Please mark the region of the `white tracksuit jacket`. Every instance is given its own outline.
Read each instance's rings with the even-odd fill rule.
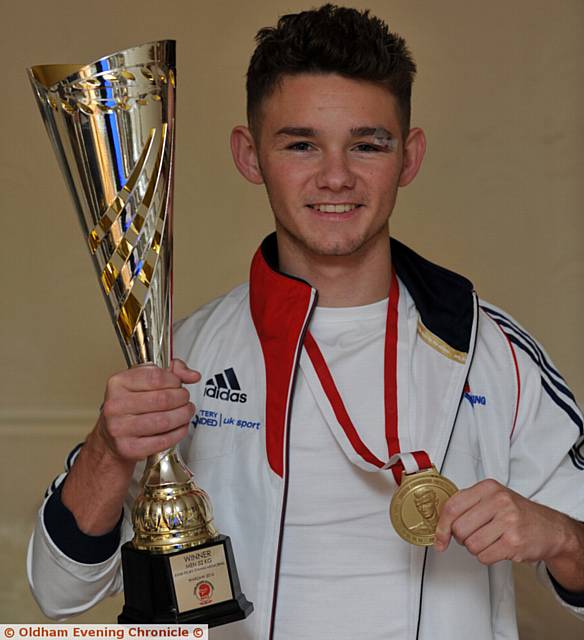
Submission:
[[[490,477],[529,498],[584,521],[584,422],[572,394],[540,346],[506,314],[479,301],[469,281],[427,261],[392,239],[392,260],[403,293],[400,297],[398,330],[408,337],[398,352],[398,410],[402,450],[426,449],[436,466],[461,489]],[[212,497],[217,529],[231,537],[243,591],[256,608],[248,619],[211,630],[212,640],[271,640],[275,613],[282,534],[286,522],[289,416],[304,334],[318,295],[307,283],[278,273],[275,235],[265,240],[252,261],[250,282],[206,306],[178,325],[174,336],[175,354],[210,378],[189,388],[197,409],[193,427],[180,448],[197,481]],[[463,548],[453,543],[446,553],[410,546],[408,635],[404,640],[511,640],[517,637],[511,564],[503,561],[491,567],[483,566]],[[129,505],[119,528],[100,539],[82,535],[56,492],[65,474],[55,480],[39,513],[38,522],[29,546],[28,571],[32,591],[46,614],[59,619],[81,612],[122,587],[118,546],[131,537]],[[560,593],[561,601],[584,618],[584,595]],[[335,421],[324,400],[321,405],[326,421]],[[551,585],[545,567],[539,567],[540,576]]]

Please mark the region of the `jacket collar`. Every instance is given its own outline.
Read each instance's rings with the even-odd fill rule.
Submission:
[[[466,278],[427,260],[392,237],[391,242],[392,262],[397,274],[408,290],[415,304],[423,324],[433,333],[455,350],[466,353],[469,351],[473,326],[474,313],[473,284]]]
[[[408,290],[420,315],[421,321],[431,332],[457,351],[468,353],[472,331],[474,311],[472,283],[464,277],[428,261],[400,242],[392,238],[391,243],[392,262],[397,274]],[[253,318],[260,337],[272,334],[274,326],[279,327],[273,305],[268,302],[274,297],[278,305],[286,299],[287,304],[300,302],[303,307],[313,288],[306,281],[286,275],[278,270],[278,252],[275,232],[264,239],[253,260],[250,280],[252,292],[251,301]],[[292,314],[292,306],[279,310],[285,315]]]
[[[266,452],[269,465],[278,476],[284,477],[286,462],[284,440],[286,436],[298,356],[317,293],[307,282],[281,274],[277,268],[277,251],[276,238],[274,234],[265,239],[252,260],[250,279],[250,308],[252,317],[260,342],[265,364],[266,384]]]

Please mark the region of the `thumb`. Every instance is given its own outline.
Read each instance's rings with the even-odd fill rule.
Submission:
[[[179,359],[173,359],[170,369],[183,383],[189,384],[198,382],[201,378],[201,374],[197,371],[190,368],[187,365],[183,360]]]

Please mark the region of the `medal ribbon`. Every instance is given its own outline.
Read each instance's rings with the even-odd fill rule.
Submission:
[[[384,353],[384,397],[385,431],[389,460],[385,463],[377,457],[362,440],[347,411],[323,355],[310,331],[306,332],[304,345],[328,400],[338,421],[354,450],[368,463],[380,469],[391,469],[397,484],[400,484],[403,471],[409,474],[432,467],[428,454],[424,451],[400,452],[398,425],[397,381],[397,352],[399,284],[395,273],[392,269],[386,325]]]

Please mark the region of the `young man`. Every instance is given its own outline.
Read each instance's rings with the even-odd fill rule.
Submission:
[[[102,414],[70,469],[42,507],[29,552],[29,575],[36,597],[50,616],[75,614],[121,588],[118,544],[130,538],[129,505],[135,492],[136,462],[177,442],[196,477],[212,498],[218,528],[232,537],[242,586],[256,610],[247,620],[213,630],[213,639],[353,638],[357,631],[367,638],[486,639],[516,637],[511,560],[537,563],[542,577],[575,612],[584,614],[584,527],[582,419],[573,397],[537,343],[503,312],[479,302],[468,280],[430,263],[389,237],[389,220],[399,187],[409,185],[419,170],[426,146],[423,131],[410,127],[410,93],[415,67],[403,40],[366,13],[330,6],[282,18],[275,29],[261,29],[248,74],[248,126],[233,129],[232,156],[241,174],[254,184],[265,184],[275,219],[276,233],[265,240],[252,261],[250,282],[197,312],[178,326],[175,335],[176,360],[169,371],[143,367],[116,374],[108,381]],[[407,544],[392,528],[387,511],[402,474],[387,462],[391,454],[421,452],[462,490],[447,501],[438,520],[436,544],[430,549]],[[214,374],[234,370],[247,401],[228,402],[209,392]],[[211,427],[192,417],[225,412],[234,420]],[[210,382],[203,386],[195,368],[204,371]],[[404,455],[406,470],[420,457]],[[254,425],[252,429],[235,428],[238,419]]]

